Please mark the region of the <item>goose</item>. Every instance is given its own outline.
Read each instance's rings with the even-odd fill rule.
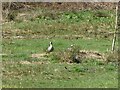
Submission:
[[[53,44],[52,46],[52,41],[51,43],[50,41],[49,46],[47,50],[48,53],[53,51],[54,49]]]
[[[81,61],[79,55],[74,54],[73,57],[73,62],[80,63],[81,63]]]

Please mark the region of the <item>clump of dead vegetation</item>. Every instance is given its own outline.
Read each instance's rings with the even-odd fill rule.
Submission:
[[[115,52],[111,52],[107,53],[106,57],[106,61],[109,62],[118,62],[118,52],[116,50]]]
[[[70,46],[72,47],[65,49],[67,50],[61,51],[59,52],[54,54],[53,56],[56,57],[53,59],[59,60],[61,62],[78,63],[80,63],[87,59],[94,59],[100,61],[106,61],[106,59],[105,55],[99,52],[95,51],[93,51],[81,50],[80,46],[74,45]]]

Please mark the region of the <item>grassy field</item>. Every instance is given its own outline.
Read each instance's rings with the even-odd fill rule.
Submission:
[[[66,12],[66,11],[45,10],[37,8],[39,9],[23,12],[19,12],[16,17],[15,15],[13,20],[3,24],[3,37],[2,44],[3,54],[2,61],[3,65],[2,69],[3,73],[2,82],[2,87],[5,88],[62,88],[118,88],[118,74],[117,57],[110,51],[111,47],[112,39],[114,30],[115,18],[115,11],[97,10],[71,11]],[[95,58],[87,58],[83,59],[83,62],[78,64],[76,63],[63,62],[58,60],[57,56],[60,52],[64,52],[68,48],[69,48],[71,44],[79,46],[81,50],[92,51],[96,51],[103,54],[106,59],[101,61]],[[32,54],[41,54],[45,53],[46,48],[47,48],[50,41],[52,41],[55,49],[52,53],[42,58],[32,57]],[[116,43],[116,47],[118,46]]]

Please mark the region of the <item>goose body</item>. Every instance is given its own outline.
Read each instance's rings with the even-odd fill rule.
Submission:
[[[80,57],[78,55],[74,55],[73,58],[73,62],[80,63],[81,63]]]
[[[51,41],[47,50],[47,52],[52,52],[54,49]]]

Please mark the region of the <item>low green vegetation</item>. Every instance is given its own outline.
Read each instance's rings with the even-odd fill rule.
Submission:
[[[106,10],[100,11],[93,11],[87,10],[75,12],[74,10],[73,12],[53,11],[44,10],[42,11],[37,13],[37,11],[32,12],[32,11],[28,13],[27,12],[22,13],[18,13],[18,16],[16,16],[16,20],[13,20],[15,21],[8,24],[8,23],[3,25],[3,29],[5,33],[7,33],[12,36],[21,36],[46,35],[55,35],[53,36],[60,35],[80,35],[86,37],[94,37],[98,38],[100,37],[107,38],[111,36],[111,35],[108,33],[113,32],[115,23],[115,15],[114,11],[104,11]]]
[[[114,11],[99,10],[97,11],[92,10],[76,11],[70,11],[66,12],[62,11],[46,10],[37,9],[26,12],[19,12],[17,16],[15,16],[14,20],[3,24],[3,35],[2,46],[3,52],[2,61],[3,65],[2,70],[3,71],[2,86],[4,88],[68,88],[66,87],[73,88],[118,88],[118,65],[117,56],[116,52],[111,54],[111,46],[113,35],[114,27],[115,21],[115,15]],[[101,61],[97,58],[86,58],[82,59],[82,63],[76,64],[78,63],[70,63],[66,61],[61,61],[61,57],[59,53],[66,53],[63,55],[68,55],[66,51],[71,45],[79,46],[79,49],[82,50],[101,53],[102,56],[103,54],[105,59]],[[49,54],[45,54],[45,50],[46,50],[50,41],[52,41],[55,48],[53,52]],[[117,41],[116,46],[116,50],[117,50],[118,43]],[[44,55],[44,57],[36,55]]]

